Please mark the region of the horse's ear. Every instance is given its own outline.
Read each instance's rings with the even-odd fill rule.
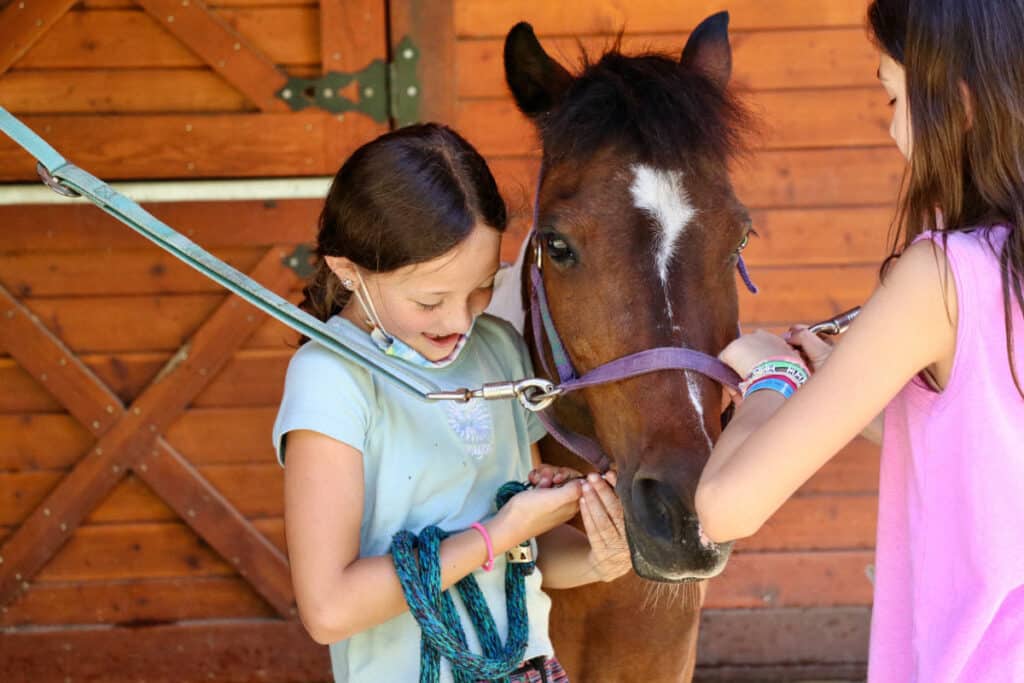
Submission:
[[[730,16],[728,12],[720,12],[707,18],[692,32],[684,49],[680,62],[683,66],[696,69],[704,73],[720,86],[725,87],[730,79],[732,70],[732,53],[729,41],[728,29]]]
[[[518,107],[527,116],[534,117],[550,110],[557,104],[572,81],[572,76],[568,71],[546,53],[537,38],[530,24],[522,22],[512,28],[506,37],[504,49],[504,63],[506,79]]]

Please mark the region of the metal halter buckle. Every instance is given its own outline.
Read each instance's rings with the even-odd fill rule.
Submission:
[[[36,171],[43,183],[56,193],[66,197],[80,197],[79,193],[69,188],[62,185],[58,179],[52,176],[42,163],[37,163]]]

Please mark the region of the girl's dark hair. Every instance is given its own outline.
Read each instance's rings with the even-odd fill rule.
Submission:
[[[439,124],[423,124],[406,127],[383,135],[357,149],[341,167],[331,185],[319,221],[314,273],[304,291],[303,308],[322,321],[342,311],[349,295],[329,268],[324,257],[341,256],[372,272],[385,272],[438,258],[464,240],[480,221],[501,233],[507,226],[507,209],[485,160],[469,143],[451,129]]]
[[[962,231],[996,225],[1008,225],[1011,231],[1000,253],[1007,351],[1014,382],[1024,398],[1014,358],[1013,302],[1024,312],[1024,75],[1024,0],[874,0],[868,10],[868,25],[879,48],[905,68],[907,96],[911,119],[912,153],[902,195],[890,258],[887,264],[925,230]]]

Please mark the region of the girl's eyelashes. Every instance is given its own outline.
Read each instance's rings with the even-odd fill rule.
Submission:
[[[890,107],[894,107],[898,99],[894,97],[889,100],[888,104]]]
[[[432,311],[437,309],[441,307],[442,303],[443,302],[439,302],[434,304],[425,304],[420,302],[416,302],[417,306],[422,310],[427,311]]]

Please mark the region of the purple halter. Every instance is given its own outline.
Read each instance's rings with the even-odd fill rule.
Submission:
[[[580,376],[576,372],[554,324],[549,308],[541,271],[542,247],[535,228],[528,238],[534,251],[529,265],[530,279],[530,309],[533,340],[545,372],[551,378],[557,377],[559,394],[664,370],[687,370],[699,373],[727,387],[737,389],[740,379],[734,371],[717,358],[697,350],[678,347],[662,347],[650,349],[610,361]],[[565,429],[549,414],[542,410],[535,413],[551,435],[563,446],[602,472],[609,468],[611,461],[594,439]],[[744,283],[753,294],[757,291],[740,256],[737,266]],[[549,367],[544,350],[545,341],[554,362],[555,372]]]

